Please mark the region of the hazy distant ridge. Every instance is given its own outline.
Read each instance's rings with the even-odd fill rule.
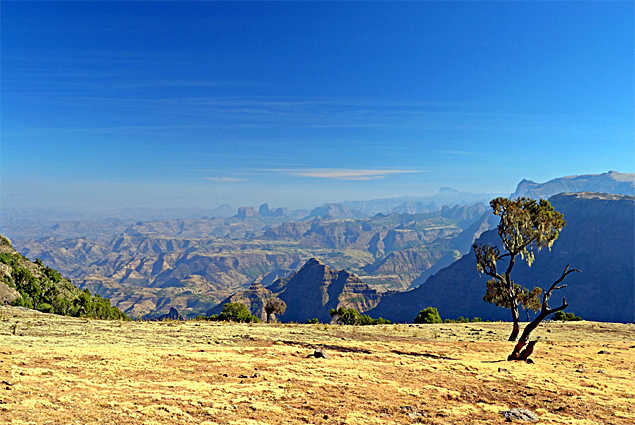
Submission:
[[[569,176],[553,179],[545,183],[537,183],[530,180],[522,180],[518,185],[515,192],[510,197],[515,198],[523,196],[535,199],[541,198],[546,199],[556,194],[562,193],[585,192],[611,193],[625,195],[635,195],[635,174],[619,173],[612,170],[607,173],[588,175],[579,175]]]

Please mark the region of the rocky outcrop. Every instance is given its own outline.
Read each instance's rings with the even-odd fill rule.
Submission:
[[[243,220],[249,218],[249,217],[253,217],[258,215],[258,212],[252,207],[239,207],[237,213],[235,217],[236,217]]]
[[[168,313],[158,316],[155,318],[150,320],[160,321],[173,320],[177,320],[181,321],[184,320],[184,319],[176,308],[172,307],[171,307]]]
[[[439,210],[439,208],[435,202],[431,202],[427,205],[420,201],[408,201],[392,209],[393,213],[403,214],[404,213],[410,214],[425,213],[434,212]]]
[[[287,304],[287,309],[281,320],[288,321],[304,322],[309,319],[316,318],[323,322],[329,322],[331,318],[329,312],[331,308],[336,309],[340,307],[353,308],[360,312],[364,312],[376,306],[381,296],[378,292],[372,289],[357,276],[345,270],[335,270],[316,259],[312,258],[296,273],[285,282],[272,285],[272,289],[279,291],[276,295]]]
[[[274,240],[289,239],[296,240],[301,239],[306,232],[311,228],[311,223],[307,222],[287,222],[289,223],[284,223],[278,226],[268,228],[261,237],[261,239],[269,239]]]
[[[10,304],[21,296],[18,291],[4,283],[0,283],[0,305],[6,305]],[[0,273],[4,273],[4,268],[1,266],[5,266],[4,264],[0,264]]]
[[[249,309],[252,314],[258,317],[263,321],[266,321],[267,316],[264,308],[267,298],[274,297],[274,294],[263,286],[259,279],[252,283],[248,289],[232,295],[223,300],[216,306],[207,311],[207,316],[216,315],[220,313],[223,309],[224,304],[229,303],[242,303]]]
[[[568,286],[555,294],[552,303],[558,303],[559,297],[564,296],[569,304],[568,310],[588,320],[619,322],[633,322],[635,299],[633,280],[635,275],[635,250],[633,242],[635,238],[635,196],[589,193],[554,195],[550,200],[555,209],[562,212],[567,223],[551,250],[543,250],[536,255],[536,260],[531,268],[519,261],[513,271],[513,280],[530,288],[536,286],[545,288],[558,278],[567,264],[583,271],[569,276],[565,282]],[[442,318],[473,317],[495,320],[510,320],[511,316],[508,310],[485,303],[482,299],[488,278],[477,273],[474,253],[470,252],[454,263],[428,278],[425,283],[410,292],[385,294],[377,307],[369,311],[370,315],[385,317],[393,321],[412,322],[420,310],[430,306],[437,308]],[[476,242],[480,244],[499,245],[500,239],[493,229],[482,234]]]
[[[546,199],[556,194],[562,193],[587,192],[607,193],[629,195],[635,195],[635,174],[620,173],[613,171],[609,171],[608,173],[589,175],[570,176],[554,179],[542,184],[534,182],[530,180],[522,180],[518,185],[515,191],[510,198],[525,197],[536,199]]]
[[[314,208],[306,218],[307,219],[312,219],[317,217],[326,218],[362,218],[364,215],[358,211],[349,209],[341,204],[332,203],[328,203],[320,207]]]
[[[269,204],[265,203],[261,205],[260,205],[258,213],[259,216],[266,217],[281,217],[285,215],[283,210],[282,208],[278,208],[274,210],[270,210],[268,205]]]

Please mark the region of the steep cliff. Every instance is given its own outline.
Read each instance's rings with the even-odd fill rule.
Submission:
[[[271,291],[264,287],[259,279],[255,280],[247,290],[239,292],[230,296],[223,300],[216,306],[207,311],[207,316],[216,315],[220,313],[223,309],[223,305],[227,303],[242,303],[249,309],[252,314],[258,317],[263,321],[266,321],[267,317],[264,307],[267,299],[275,296]]]
[[[545,288],[558,278],[567,263],[583,272],[570,275],[566,280],[567,288],[557,291],[552,302],[557,303],[562,296],[566,297],[570,311],[588,320],[620,322],[633,322],[635,318],[635,254],[634,250],[635,230],[635,197],[631,196],[591,193],[573,193],[553,196],[550,200],[555,209],[563,213],[567,224],[551,249],[539,252],[531,269],[524,263],[517,263],[512,276],[516,282],[531,288],[535,286]],[[443,318],[474,317],[493,319],[510,320],[511,316],[508,310],[485,303],[482,299],[487,279],[476,271],[474,253],[470,252],[459,260],[430,277],[424,284],[409,292],[385,294],[377,307],[369,311],[369,315],[385,317],[395,321],[412,322],[419,311],[429,306],[436,307]],[[483,233],[476,243],[497,245],[501,243],[496,230]]]
[[[556,194],[562,193],[585,192],[610,193],[628,195],[635,195],[635,174],[620,173],[613,171],[609,171],[608,173],[589,175],[570,176],[553,179],[545,183],[537,183],[530,180],[522,180],[518,185],[515,192],[510,196],[514,198],[523,196],[535,199],[546,199]]]
[[[316,259],[312,258],[294,275],[283,282],[277,282],[269,288],[277,292],[277,296],[287,303],[287,310],[280,320],[289,321],[304,322],[308,319],[317,318],[325,323],[330,321],[329,312],[331,308],[337,309],[341,306],[348,308],[353,308],[360,312],[364,312],[376,306],[380,298],[380,294],[371,288],[355,275],[345,270],[335,270]]]

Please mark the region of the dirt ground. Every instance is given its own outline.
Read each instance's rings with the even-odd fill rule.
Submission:
[[[497,424],[505,421],[500,412],[513,408],[524,408],[536,413],[541,424],[635,424],[635,325],[588,322],[545,323],[534,333],[539,340],[532,356],[535,364],[505,361],[514,344],[505,341],[511,329],[510,323],[482,323],[423,325],[396,325],[360,327],[331,325],[237,324],[206,322],[111,322],[61,317],[2,306],[0,310],[0,424],[242,424]],[[315,358],[315,349],[321,349],[327,358]]]

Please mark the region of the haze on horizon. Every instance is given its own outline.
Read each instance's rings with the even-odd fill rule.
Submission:
[[[635,171],[634,2],[395,2],[2,2],[0,199],[2,208],[53,207],[67,208],[144,207],[214,208],[220,204],[308,208],[331,202],[433,194],[444,186],[467,192],[511,193],[522,178],[542,182],[568,175]]]

